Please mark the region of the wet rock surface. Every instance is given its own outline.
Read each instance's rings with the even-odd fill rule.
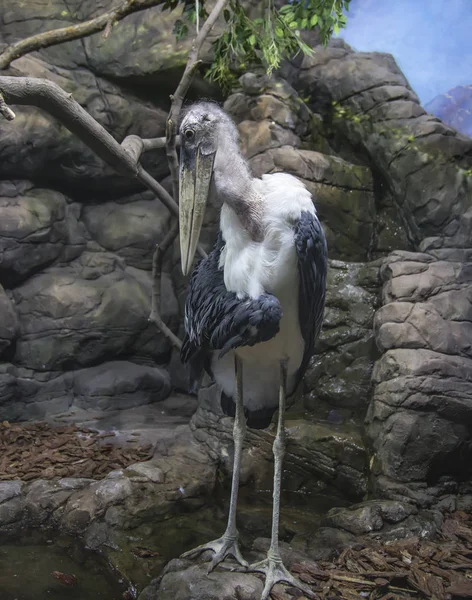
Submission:
[[[328,591],[332,598],[366,597],[371,594],[396,595],[400,590],[402,597],[413,598],[420,594],[425,597],[444,599],[451,597],[468,597],[472,589],[467,573],[472,538],[470,516],[463,513],[456,513],[443,520],[439,514],[435,516],[436,524],[432,531],[420,526],[417,534],[405,539],[358,536],[355,544],[346,540],[344,546],[331,556],[315,562],[307,558],[300,558],[298,551],[282,543],[282,557],[293,573],[312,590],[316,597],[321,596]],[[209,561],[210,556],[203,556],[198,561],[176,560],[170,562],[160,578],[151,583],[139,596],[139,600],[150,600],[173,597],[194,600],[202,598],[257,598],[263,586],[257,575],[230,572],[219,569],[208,575],[203,561]],[[287,600],[299,592],[293,588],[279,584],[272,589],[272,598]],[[262,540],[257,540],[249,557],[259,559],[268,545]],[[384,503],[383,508],[392,517],[398,514],[398,509]],[[440,540],[432,541],[431,537],[437,534]]]

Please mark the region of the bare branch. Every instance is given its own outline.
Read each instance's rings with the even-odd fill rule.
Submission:
[[[183,102],[192,80],[193,74],[200,64],[199,55],[202,47],[213,26],[229,0],[217,0],[216,4],[203,25],[194,42],[190,51],[188,60],[182,77],[172,98],[172,103],[167,123],[166,134],[167,139],[166,152],[171,173],[174,198],[178,204],[178,182],[179,178],[178,169],[178,159],[176,149],[177,125]]]
[[[137,12],[162,4],[165,0],[125,0],[121,5],[102,14],[97,17],[82,23],[37,34],[17,42],[5,48],[0,54],[0,70],[8,68],[11,62],[33,51],[43,48],[86,37],[105,29],[105,37],[107,37],[114,23],[133,13]]]
[[[166,147],[167,140],[166,137],[143,139],[135,135],[128,136],[122,141],[121,146],[126,149],[126,151],[130,153],[137,162],[140,158],[143,152],[156,149],[161,149]],[[180,136],[176,136],[176,146],[180,146]]]
[[[10,121],[14,119],[16,116],[14,112],[9,108],[5,101],[3,97],[0,92],[0,114],[6,119]]]
[[[160,244],[157,245],[153,256],[152,271],[152,304],[151,313],[149,317],[149,321],[153,321],[179,351],[182,346],[182,342],[167,326],[160,315],[161,293],[161,277],[163,260],[165,253],[174,241],[178,234],[179,230],[179,224],[177,219],[172,224],[171,228]]]
[[[166,190],[153,178],[149,174],[143,175],[142,169],[134,158],[94,119],[67,93],[54,83],[44,79],[0,76],[0,92],[7,103],[11,104],[36,106],[44,110],[56,118],[73,133],[77,136],[101,158],[117,171],[138,179],[155,193],[172,214],[178,215],[178,207]]]

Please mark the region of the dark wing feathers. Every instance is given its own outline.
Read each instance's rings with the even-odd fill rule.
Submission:
[[[255,299],[247,298],[239,299],[235,293],[226,291],[223,272],[219,267],[219,262],[224,243],[220,232],[213,251],[195,269],[191,278],[185,309],[185,327],[186,333],[181,352],[182,362],[191,364],[191,378],[197,381],[205,368],[211,375],[211,353],[218,349],[220,357],[233,348],[248,346],[271,339],[277,334],[282,313],[281,304],[275,296],[266,293]],[[299,316],[301,332],[305,342],[304,356],[298,371],[298,381],[302,377],[314,352],[315,343],[321,328],[324,311],[327,264],[327,249],[325,236],[319,220],[314,214],[304,211],[294,228],[299,274]]]
[[[191,364],[191,377],[197,380],[203,368],[210,372],[210,359],[212,351],[219,350],[219,356],[222,356],[231,349],[243,346],[251,346],[257,343],[269,340],[277,334],[282,313],[281,305],[275,296],[265,293],[255,300],[248,297],[239,299],[235,293],[226,290],[223,272],[219,267],[219,260],[224,243],[220,232],[214,248],[207,258],[201,261],[194,271],[190,283],[185,309],[185,336],[181,352],[182,362]]]
[[[324,313],[327,267],[327,248],[326,239],[321,225],[316,215],[303,211],[295,229],[295,243],[298,260],[299,280],[299,317],[301,333],[305,341],[305,349],[302,361],[298,371],[298,381],[302,377],[314,352],[315,343],[321,329]]]

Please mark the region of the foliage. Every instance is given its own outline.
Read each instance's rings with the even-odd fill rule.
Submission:
[[[323,44],[327,43],[332,35],[337,33],[346,25],[347,19],[345,13],[349,6],[350,0],[288,0],[287,4],[281,5],[273,0],[264,0],[259,3],[259,15],[255,18],[251,18],[240,0],[230,0],[224,14],[226,26],[223,32],[213,43],[213,63],[207,74],[210,80],[216,81],[224,88],[229,88],[235,77],[234,70],[244,68],[246,64],[263,65],[269,73],[278,68],[285,57],[295,55],[301,51],[308,55],[313,51],[302,39],[301,30],[318,30]],[[208,14],[205,5],[205,0],[185,0],[183,8],[182,18],[177,20],[174,30],[178,40],[189,33],[189,24],[195,24],[197,20],[196,10],[198,6],[200,22],[204,20]],[[166,0],[164,7],[173,10],[180,4],[179,0]]]

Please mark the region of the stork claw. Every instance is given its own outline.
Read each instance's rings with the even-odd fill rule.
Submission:
[[[211,573],[226,557],[231,556],[244,568],[248,568],[248,562],[243,558],[239,548],[238,542],[236,537],[234,537],[223,535],[222,537],[215,540],[199,546],[181,555],[181,558],[193,558],[205,551],[210,550],[214,552],[214,555],[206,572]]]
[[[264,588],[261,596],[261,600],[267,600],[274,585],[278,583],[285,583],[302,591],[304,595],[310,598],[317,598],[316,594],[307,586],[300,581],[288,571],[280,558],[268,558],[248,566],[247,572],[254,572],[264,574],[266,578]]]

